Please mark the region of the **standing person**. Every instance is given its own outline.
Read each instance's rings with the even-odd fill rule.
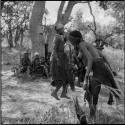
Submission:
[[[102,84],[106,85],[114,89],[114,90],[118,92],[116,94],[111,88],[111,91],[115,96],[118,99],[120,99],[120,94],[119,88],[114,79],[113,74],[111,70],[108,65],[106,65],[102,57],[102,53],[101,53],[94,47],[90,44],[83,41],[82,36],[80,32],[75,30],[75,31],[70,32],[69,36],[69,40],[71,41],[74,46],[78,46],[78,48],[81,53],[81,59],[82,57],[85,61],[85,65],[87,66],[87,70],[85,76],[84,85],[84,89],[86,90],[90,89],[91,95],[91,101],[89,102],[90,108],[90,117],[95,116],[96,108],[96,106],[98,102],[98,98],[101,87],[101,83]],[[90,83],[90,86],[88,86],[89,75],[92,70],[93,72],[93,74],[92,79]]]
[[[51,58],[51,68],[52,80],[53,80],[51,84],[51,85],[56,87],[55,91],[52,92],[51,96],[52,96],[58,100],[60,100],[57,95],[57,93],[63,85],[63,88],[61,96],[62,98],[66,98],[70,99],[69,98],[66,94],[67,93],[66,88],[67,90],[66,73],[66,69],[65,71],[67,57],[66,53],[64,51],[64,46],[65,42],[64,37],[64,26],[62,24],[58,24],[55,26],[56,36],[55,34],[54,45],[54,49],[53,51],[50,60]]]
[[[67,89],[66,90],[68,89],[68,85],[70,85],[71,90],[74,91],[75,91],[75,83],[74,85],[75,80],[75,76],[73,72],[73,70],[75,67],[74,63],[73,62],[74,48],[72,44],[71,45],[70,41],[66,40],[66,42],[64,46],[64,52],[65,52],[67,56],[66,63],[66,69],[65,67],[66,71],[66,80],[67,84],[65,85],[67,85]]]

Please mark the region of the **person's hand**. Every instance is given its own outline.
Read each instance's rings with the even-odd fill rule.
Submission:
[[[87,82],[85,81],[84,80],[83,86],[83,90],[88,90],[89,88],[89,86]]]
[[[88,83],[89,77],[89,75],[87,73],[85,76],[85,80],[83,80],[87,83]]]
[[[90,76],[86,74],[85,76],[84,85],[83,83],[83,88],[84,90],[88,90],[88,89],[89,85],[88,87],[89,82],[88,84],[89,77]]]

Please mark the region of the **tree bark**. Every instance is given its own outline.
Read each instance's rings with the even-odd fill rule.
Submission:
[[[17,47],[19,38],[20,38],[20,27],[17,27],[14,40],[15,47]]]
[[[32,43],[32,51],[33,53],[37,51],[38,52],[39,52],[41,56],[45,56],[45,45],[44,41],[45,41],[43,36],[41,34],[41,40],[40,37],[40,25],[42,21],[44,12],[45,12],[45,1],[35,1],[35,3],[33,7],[32,14],[30,20],[30,35]],[[73,8],[75,4],[83,2],[81,1],[69,1],[67,6],[64,12],[64,14],[62,13],[64,8],[65,2],[66,1],[61,1],[61,2],[58,12],[57,16],[57,20],[55,24],[59,23],[63,23],[61,24],[66,25],[68,23],[69,19],[70,16]],[[48,32],[48,39],[47,37],[48,44],[48,48],[49,52],[52,52],[53,48],[53,40],[55,35],[54,26],[53,29],[49,34]]]
[[[57,19],[56,23],[63,23],[61,24],[66,25],[68,23],[69,19],[70,16],[73,8],[75,4],[79,2],[80,1],[69,1],[67,6],[64,12],[64,14],[62,13],[63,11],[64,6],[65,2],[66,1],[62,1],[59,8],[58,13]]]
[[[43,15],[45,11],[45,1],[35,1],[33,8],[32,13],[30,20],[30,36],[32,43],[32,53],[37,52],[39,52],[40,56],[44,56],[43,57],[45,56],[45,52],[44,48],[45,50],[44,44],[44,40],[43,35],[40,35],[41,30],[40,32],[40,30],[43,18]]]
[[[11,23],[10,21],[8,25],[9,27],[9,32],[8,30],[9,34],[8,33],[9,37],[8,35],[8,41],[10,49],[13,48],[13,39],[11,27]]]
[[[20,61],[21,61],[22,49],[23,39],[23,35],[24,31],[22,27],[20,30],[21,39],[20,40],[20,49],[19,53]]]

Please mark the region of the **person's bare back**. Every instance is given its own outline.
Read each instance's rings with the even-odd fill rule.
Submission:
[[[84,57],[85,55],[85,54],[82,50],[86,48],[86,52],[87,50],[91,55],[93,60],[97,60],[95,59],[100,58],[100,56],[97,50],[96,51],[96,47],[95,49],[91,44],[85,42],[81,42],[79,45],[79,48],[83,55]],[[85,58],[87,58],[86,56]],[[83,46],[84,46],[84,47],[83,48]]]

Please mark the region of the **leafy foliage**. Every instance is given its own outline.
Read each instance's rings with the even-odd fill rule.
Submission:
[[[107,12],[107,16],[109,14],[115,18],[116,18],[117,24],[116,29],[115,29],[117,33],[124,33],[124,24],[125,20],[124,15],[125,1],[102,1],[101,0],[100,5],[104,10],[109,10]]]
[[[11,34],[11,41],[13,44],[14,38],[14,36],[16,40],[14,41],[16,41],[20,38],[17,39],[17,34],[18,36],[18,38],[21,31],[22,30],[24,31],[28,29],[29,19],[30,12],[32,8],[32,1],[30,2],[31,1],[26,2],[28,1],[19,2],[21,1],[12,2],[14,1],[7,1],[6,3],[5,1],[2,11],[2,16],[1,20],[2,24],[2,35],[3,37],[8,36],[8,38]],[[8,43],[10,41],[9,37],[8,39]]]

